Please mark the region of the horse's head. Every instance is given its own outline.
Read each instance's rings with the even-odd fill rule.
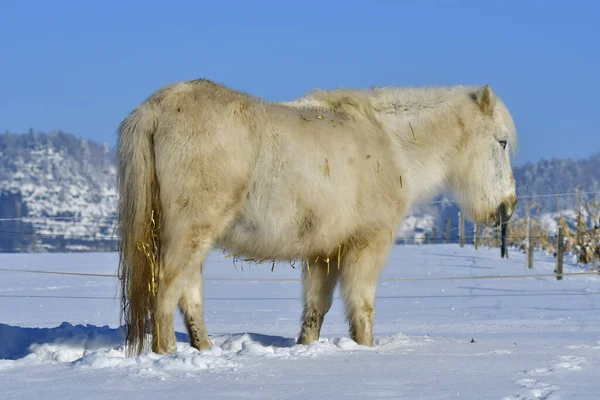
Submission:
[[[449,172],[449,181],[453,193],[468,216],[475,221],[496,228],[511,218],[517,203],[515,181],[511,167],[509,150],[516,148],[516,130],[511,116],[507,108],[487,85],[471,94],[469,102],[459,112],[458,124],[461,131],[461,136],[456,145],[458,153]]]

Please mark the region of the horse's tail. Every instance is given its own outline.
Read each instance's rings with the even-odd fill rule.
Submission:
[[[125,343],[128,354],[140,354],[145,349],[147,329],[152,327],[156,306],[156,297],[158,281],[158,270],[160,263],[160,235],[158,230],[160,218],[159,188],[155,168],[154,135],[157,125],[157,114],[151,104],[145,103],[130,113],[122,122],[119,127],[118,160],[118,180],[119,194],[118,223],[121,240],[120,246],[119,275],[121,282],[121,317],[126,326],[126,334]]]

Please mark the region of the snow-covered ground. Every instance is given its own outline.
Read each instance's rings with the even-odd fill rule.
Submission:
[[[560,282],[551,277],[538,278],[401,281],[393,278],[482,276],[553,273],[554,259],[537,252],[534,270],[526,270],[523,254],[511,252],[509,261],[500,259],[498,249],[462,249],[455,245],[395,246],[379,285],[375,319],[376,346],[367,349],[349,340],[339,295],[325,320],[321,341],[307,346],[295,345],[301,311],[299,269],[277,264],[273,273],[270,265],[236,264],[216,251],[211,253],[205,268],[207,278],[244,278],[248,280],[206,280],[205,285],[205,314],[214,349],[200,353],[188,346],[182,318],[177,316],[178,353],[161,357],[153,353],[126,359],[120,345],[118,280],[112,277],[63,275],[0,271],[0,399],[190,398],[363,399],[369,398],[466,399],[597,399],[600,395],[600,277],[595,275],[567,276]],[[0,269],[35,270],[114,274],[117,266],[117,253],[71,254],[0,254]],[[585,272],[581,266],[566,265],[565,272]],[[261,280],[291,278],[281,281]]]

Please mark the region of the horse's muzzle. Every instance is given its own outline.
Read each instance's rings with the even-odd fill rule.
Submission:
[[[514,213],[518,201],[516,196],[512,196],[508,199],[503,201],[497,209],[492,220],[492,227],[496,228],[501,226],[503,224],[507,224],[510,220]]]

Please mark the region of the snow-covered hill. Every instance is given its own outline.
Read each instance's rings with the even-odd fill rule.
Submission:
[[[61,132],[42,134],[31,132],[24,135],[5,134],[0,136],[0,218],[9,220],[0,221],[0,248],[5,251],[32,249],[43,250],[89,248],[98,249],[114,245],[113,230],[116,205],[116,169],[108,147]],[[24,234],[36,232],[36,237]]]

